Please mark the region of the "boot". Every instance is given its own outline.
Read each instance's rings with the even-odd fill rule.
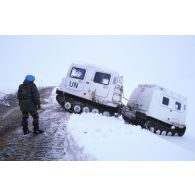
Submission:
[[[41,134],[45,131],[39,129],[39,124],[37,123],[32,124],[34,125],[34,134]]]
[[[30,133],[29,129],[25,127],[24,129],[23,127],[23,131],[24,135],[26,135]]]

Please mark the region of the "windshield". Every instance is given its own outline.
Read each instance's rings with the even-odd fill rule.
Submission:
[[[83,80],[85,76],[86,70],[84,69],[73,67],[71,71],[70,76],[71,78],[75,78],[78,79]]]

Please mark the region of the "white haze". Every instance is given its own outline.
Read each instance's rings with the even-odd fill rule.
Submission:
[[[193,89],[195,70],[195,36],[0,36],[0,65],[1,69],[0,86],[0,91],[9,92],[16,91],[19,84],[23,81],[26,74],[34,74],[36,77],[36,82],[38,86],[43,86],[58,85],[66,74],[69,64],[73,62],[98,64],[106,68],[113,69],[119,72],[124,77],[125,97],[128,98],[135,87],[139,84],[147,83],[152,84],[157,84],[163,86],[188,98],[188,110],[187,121],[188,133],[194,136],[194,124],[193,119],[195,104],[195,94]]]

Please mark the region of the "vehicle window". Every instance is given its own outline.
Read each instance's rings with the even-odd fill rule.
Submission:
[[[175,106],[176,110],[181,110],[181,103],[177,102],[176,101]]]
[[[82,80],[84,79],[86,71],[85,69],[77,68],[73,67],[71,71],[70,77],[73,78],[79,79]]]
[[[104,73],[96,72],[94,79],[94,82],[97,83],[105,85],[109,85],[110,80],[111,76],[112,75]]]
[[[169,104],[169,98],[165,97],[163,97],[162,104],[168,106]]]

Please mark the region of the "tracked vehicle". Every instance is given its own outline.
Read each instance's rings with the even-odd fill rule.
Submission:
[[[133,125],[139,125],[143,128],[147,129],[155,133],[160,135],[177,136],[183,136],[185,132],[186,128],[185,122],[186,118],[186,112],[187,106],[186,98],[171,91],[162,87],[155,85],[139,85],[133,92],[127,104],[127,106],[123,106],[122,111],[121,110],[124,121]]]
[[[106,116],[110,116],[119,114],[122,102],[123,86],[123,82],[122,77],[120,77],[118,73],[113,71],[107,70],[97,66],[89,65],[71,64],[68,72],[66,76],[63,80],[59,88],[56,92],[57,95],[56,98],[58,102],[66,111],[75,113],[90,112],[97,113],[101,113]]]

